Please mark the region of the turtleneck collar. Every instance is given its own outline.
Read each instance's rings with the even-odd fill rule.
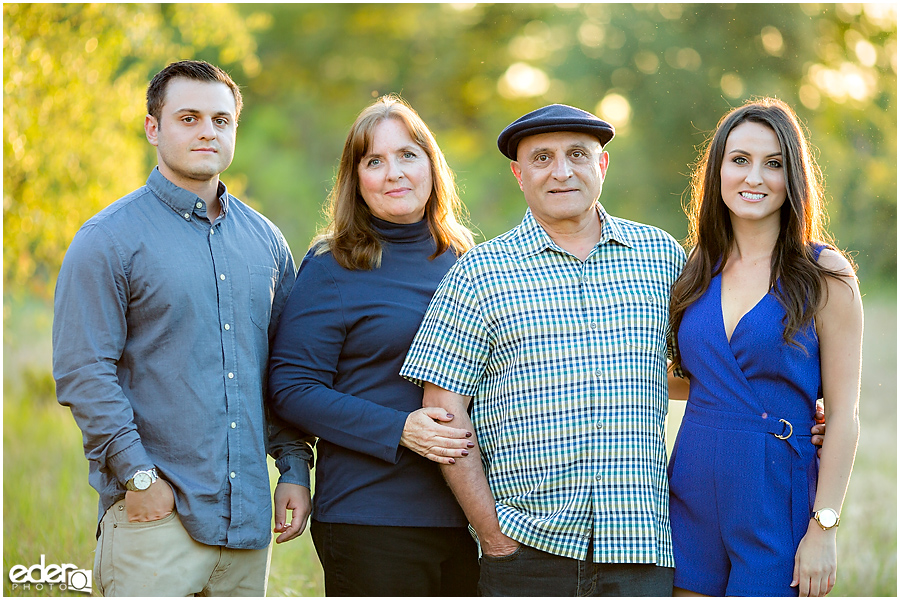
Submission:
[[[386,221],[370,215],[370,222],[378,235],[387,241],[397,243],[407,243],[418,242],[430,239],[432,236],[429,228],[427,219],[423,219],[417,223],[409,224],[402,224]]]

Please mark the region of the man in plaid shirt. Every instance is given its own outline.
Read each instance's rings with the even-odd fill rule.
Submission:
[[[670,235],[656,228],[613,217],[598,202],[610,157],[602,148],[614,137],[613,127],[590,113],[565,105],[551,105],[523,116],[505,129],[498,140],[529,206],[521,225],[467,252],[449,272],[436,292],[400,374],[425,387],[424,405],[442,407],[457,417],[459,427],[474,426],[478,438],[470,456],[441,466],[483,549],[479,590],[484,595],[671,595],[674,564],[669,523],[664,426],[667,410],[666,341],[669,291],[685,260],[684,250]]]

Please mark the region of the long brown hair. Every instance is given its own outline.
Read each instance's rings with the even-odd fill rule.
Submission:
[[[346,269],[369,270],[379,267],[381,262],[381,241],[371,224],[371,213],[359,190],[358,164],[370,148],[375,127],[386,119],[394,119],[404,124],[413,140],[425,150],[431,164],[433,188],[425,208],[425,216],[436,245],[435,253],[429,259],[434,259],[451,247],[458,256],[474,245],[471,231],[462,223],[464,208],[458,196],[454,175],[449,166],[433,135],[419,115],[402,98],[387,94],[362,111],[352,126],[345,143],[335,183],[329,195],[325,210],[329,222],[312,242],[311,247],[316,247],[316,254],[331,252],[338,263]]]
[[[769,97],[751,101],[731,111],[722,118],[696,165],[692,174],[690,203],[686,211],[689,221],[688,245],[693,247],[681,275],[673,286],[670,301],[670,322],[676,350],[673,362],[680,367],[680,357],[677,351],[677,333],[686,309],[706,291],[712,278],[723,271],[734,241],[730,213],[721,196],[721,171],[727,138],[733,129],[746,121],[760,123],[772,129],[778,138],[784,163],[786,186],[786,200],[780,210],[781,228],[772,256],[770,287],[786,312],[783,336],[785,343],[800,347],[794,336],[815,318],[827,298],[826,276],[841,278],[841,273],[820,266],[815,259],[814,244],[824,244],[836,250],[830,236],[824,229],[823,185],[821,172],[810,150],[805,134],[794,111],[783,101]]]

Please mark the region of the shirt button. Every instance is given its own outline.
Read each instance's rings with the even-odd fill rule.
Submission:
[[[214,235],[215,233],[215,231],[212,227],[210,230],[210,235]]]
[[[599,482],[603,479],[602,478],[601,473],[600,475],[599,473],[595,475],[595,480]]]
[[[199,209],[203,207],[203,203],[198,201],[195,206]]]
[[[598,421],[596,424],[596,428],[599,430],[603,428],[603,426],[602,421]]]
[[[185,214],[183,216],[185,220],[190,220],[190,213],[183,213]]]
[[[232,422],[231,424],[231,428],[234,429],[236,428],[236,422]]]
[[[590,323],[590,327],[592,330],[596,330],[598,326],[596,322],[592,322]]]
[[[236,477],[236,473],[231,471],[230,476],[232,479]]]
[[[220,274],[220,280],[225,280],[226,278],[225,274]]]
[[[598,378],[602,378],[603,377],[603,373],[602,369],[597,369],[595,372],[595,376]]]
[[[234,374],[230,372],[229,372],[227,376],[228,376],[229,379],[233,379],[234,378]]]
[[[230,325],[226,323],[224,326],[224,328],[226,331],[230,330]]]

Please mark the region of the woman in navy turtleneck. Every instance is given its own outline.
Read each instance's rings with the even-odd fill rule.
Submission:
[[[385,96],[360,113],[345,142],[336,182],[329,198],[330,224],[315,240],[300,267],[296,283],[280,319],[270,358],[269,393],[274,411],[291,424],[318,437],[314,506],[310,531],[325,574],[326,595],[379,596],[432,596],[475,595],[478,577],[477,549],[467,530],[467,520],[444,481],[437,463],[464,459],[471,444],[462,430],[443,425],[454,418],[441,408],[422,408],[422,389],[399,376],[401,365],[435,289],[458,255],[472,247],[472,234],[458,219],[461,209],[452,173],[430,130],[416,113],[398,97]]]

